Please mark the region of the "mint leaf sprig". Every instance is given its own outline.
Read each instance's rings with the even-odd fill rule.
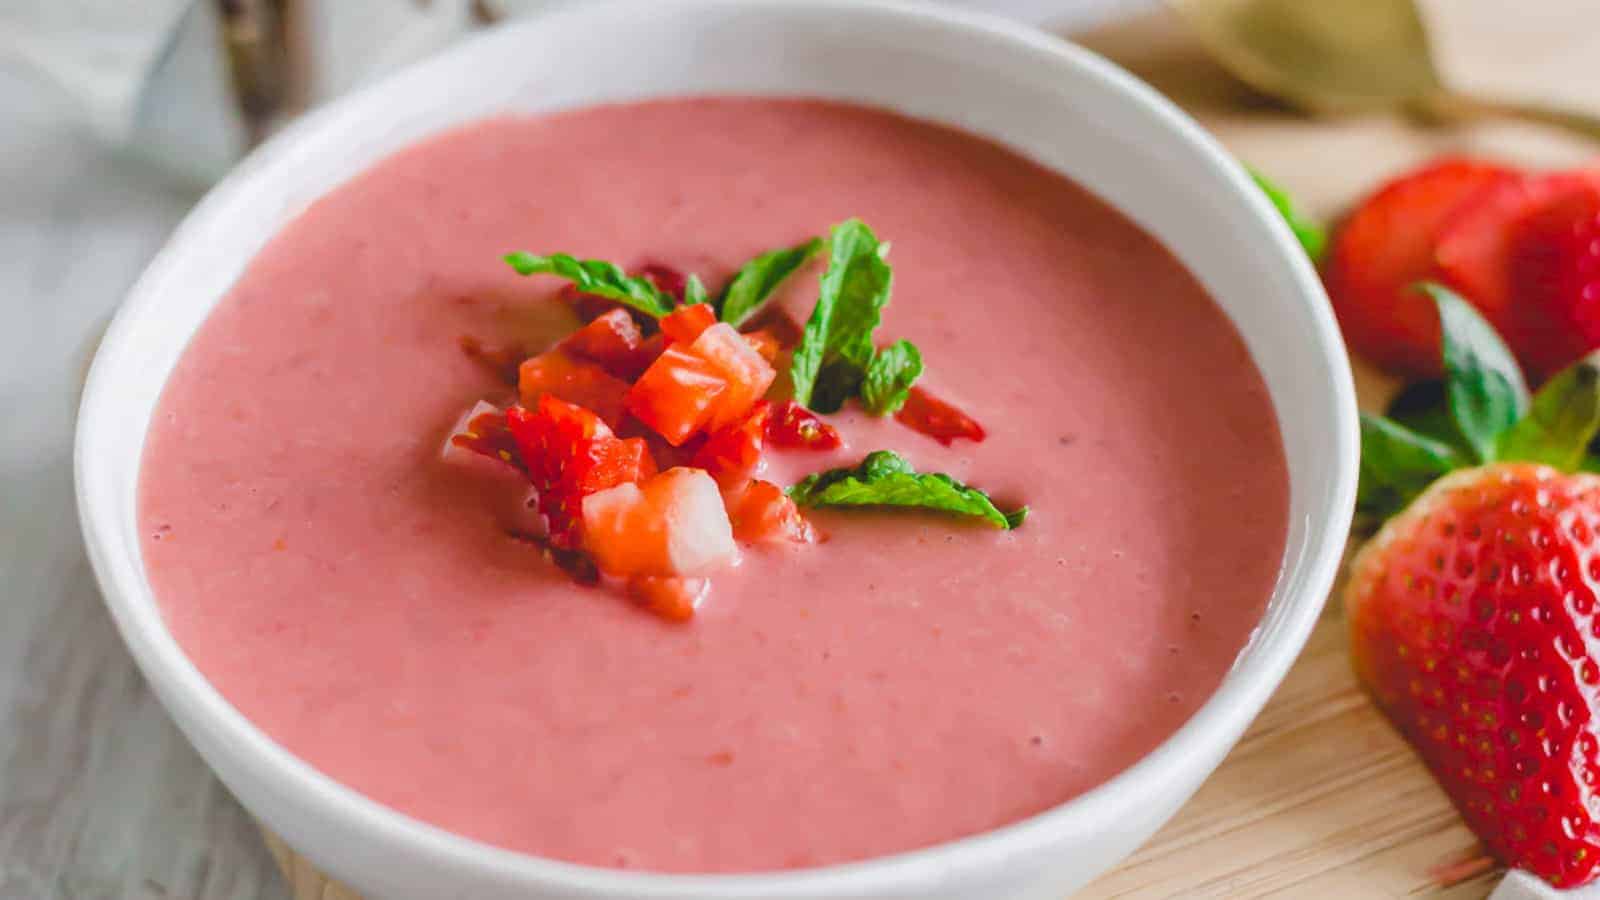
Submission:
[[[1444,411],[1412,411],[1407,424],[1364,413],[1361,418],[1362,452],[1357,507],[1361,515],[1384,519],[1401,509],[1439,477],[1455,469],[1503,461],[1539,462],[1569,471],[1592,465],[1586,449],[1600,430],[1600,350],[1588,355],[1554,377],[1531,397],[1516,361],[1498,334],[1469,303],[1443,286],[1426,282],[1417,288],[1430,296],[1439,310],[1444,371]]]
[[[759,255],[744,264],[725,288],[718,304],[719,318],[737,328],[748,322],[760,311],[782,283],[819,253],[825,245],[824,239],[814,237],[796,246],[772,250]]]
[[[676,305],[675,298],[658,288],[648,279],[628,275],[616,264],[601,260],[581,260],[562,252],[544,256],[518,251],[507,255],[504,260],[521,275],[550,274],[566,279],[582,292],[613,300],[654,318],[660,318],[670,314]]]
[[[1029,512],[1025,506],[1007,514],[999,510],[987,494],[941,473],[918,473],[908,461],[892,451],[880,450],[869,454],[856,467],[838,468],[811,475],[788,490],[789,496],[799,505],[809,507],[897,507],[923,509],[982,519],[997,528],[1013,529],[1021,525]]]
[[[873,336],[891,296],[893,271],[886,259],[888,245],[879,241],[864,221],[852,219],[834,226],[829,237],[830,262],[820,281],[818,300],[792,356],[790,372],[796,402],[822,413],[837,412],[850,397],[860,395],[866,408],[878,416],[898,411],[923,368],[920,352],[908,341],[900,341],[880,351],[874,348]]]

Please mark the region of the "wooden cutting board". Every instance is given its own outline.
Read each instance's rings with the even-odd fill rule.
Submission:
[[[1348,664],[1343,612],[1335,596],[1297,665],[1231,755],[1176,818],[1134,856],[1083,893],[1089,898],[1249,898],[1274,896],[1318,898],[1485,897],[1501,877],[1423,767],[1360,691]],[[1174,20],[1161,14],[1076,39],[1119,61],[1181,103],[1239,156],[1285,185],[1310,212],[1330,218],[1384,178],[1436,154],[1458,152],[1492,155],[1538,166],[1568,165],[1600,155],[1600,147],[1541,129],[1495,123],[1448,131],[1426,130],[1382,115],[1328,123],[1305,120],[1255,97],[1207,61]],[[1503,0],[1450,0],[1429,6],[1440,63],[1456,84],[1580,107],[1597,103],[1579,88],[1593,83],[1592,59],[1600,58],[1600,11],[1591,0],[1541,0],[1519,5],[1513,18]],[[1380,410],[1397,386],[1358,364],[1357,386],[1363,408]]]

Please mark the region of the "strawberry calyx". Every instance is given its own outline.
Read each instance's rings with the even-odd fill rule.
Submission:
[[[1417,405],[1415,390],[1391,410],[1405,408],[1406,415],[1387,418],[1363,414],[1361,422],[1363,448],[1357,509],[1371,521],[1380,521],[1403,508],[1434,481],[1454,470],[1499,462],[1523,461],[1544,463],[1565,471],[1600,467],[1587,449],[1600,426],[1600,351],[1585,357],[1555,375],[1532,395],[1508,346],[1470,303],[1440,284],[1424,283],[1418,289],[1433,301],[1441,324],[1442,367],[1445,373],[1437,406]]]
[[[1437,310],[1444,381],[1437,389],[1439,404],[1408,409],[1407,422],[1364,414],[1358,510],[1372,521],[1388,520],[1354,559],[1344,596],[1355,672],[1383,712],[1415,748],[1481,840],[1502,862],[1537,873],[1558,888],[1586,883],[1600,873],[1600,720],[1600,665],[1589,639],[1599,632],[1600,478],[1582,471],[1596,466],[1587,449],[1600,427],[1600,350],[1575,362],[1530,394],[1512,352],[1474,306],[1440,284],[1424,284],[1420,289]]]

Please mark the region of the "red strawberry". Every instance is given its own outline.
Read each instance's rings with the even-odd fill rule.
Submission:
[[[899,422],[948,446],[958,437],[980,442],[985,439],[986,433],[980,424],[959,409],[935,397],[920,387],[911,387],[905,404],[894,416]]]
[[[690,619],[709,592],[710,580],[706,578],[689,578],[665,576],[635,576],[627,581],[627,591],[638,603],[662,619],[672,622],[682,622]]]
[[[786,401],[776,406],[767,426],[766,437],[774,446],[792,449],[831,450],[842,446],[842,440],[837,430],[823,421],[808,409],[792,401]]]
[[[632,381],[653,361],[654,355],[645,349],[645,341],[638,325],[627,311],[621,308],[614,308],[597,317],[561,342],[560,349],[573,356],[599,365],[612,375],[623,380]]]
[[[1539,464],[1504,463],[1454,472],[1439,480],[1385,527],[1356,558],[1345,596],[1355,668],[1382,708],[1417,749],[1479,837],[1503,862],[1532,870],[1556,886],[1582,884],[1595,876],[1600,854],[1600,670],[1591,647],[1600,625],[1596,615],[1600,570],[1600,476],[1564,474]]]
[[[1517,222],[1510,243],[1509,279],[1515,302],[1503,326],[1507,341],[1536,380],[1542,380],[1600,345],[1600,182],[1567,175],[1565,189]]]
[[[486,402],[480,401],[461,418],[453,429],[443,449],[443,456],[448,462],[464,451],[525,471],[525,467],[515,440],[509,431],[506,412]]]
[[[1444,159],[1390,182],[1356,208],[1335,234],[1325,268],[1325,282],[1344,333],[1353,350],[1389,371],[1422,377],[1437,375],[1440,369],[1438,320],[1429,301],[1409,289],[1413,283],[1437,275],[1435,249],[1442,230],[1469,202],[1518,175],[1513,170],[1497,165],[1465,159]]]
[[[680,270],[668,265],[656,262],[647,262],[637,267],[633,274],[650,281],[659,290],[671,296],[680,303],[684,300],[688,277]]]
[[[757,480],[724,497],[735,539],[749,543],[813,543],[816,539],[816,534],[810,523],[803,517],[794,501],[775,484],[762,480]]]
[[[518,383],[522,406],[535,407],[542,396],[554,396],[575,405],[594,411],[609,425],[614,426],[621,421],[629,385],[597,364],[576,358],[559,348],[521,362]]]
[[[663,318],[660,322],[661,331],[668,342],[689,345],[703,332],[717,322],[715,313],[710,305],[702,303],[681,307]]]
[[[771,405],[764,401],[755,405],[744,419],[739,422],[710,434],[694,455],[691,466],[707,470],[724,489],[743,483],[753,476],[761,461],[766,431],[771,414]]]
[[[1521,176],[1502,180],[1459,209],[1440,232],[1435,255],[1440,273],[1445,281],[1466,297],[1496,325],[1503,324],[1506,313],[1517,299],[1510,274],[1513,238],[1519,222],[1552,200],[1574,189],[1581,189],[1590,182],[1582,174],[1561,173]]]
[[[770,329],[759,329],[754,331],[743,334],[744,340],[764,359],[770,364],[775,364],[782,348],[776,335]]]
[[[514,405],[507,413],[507,424],[539,496],[540,511],[546,516],[551,542],[559,547],[574,548],[580,544],[583,498],[624,483],[634,483],[653,476],[656,468],[644,439],[618,439],[594,412],[566,402],[550,394],[543,394],[534,409]]]

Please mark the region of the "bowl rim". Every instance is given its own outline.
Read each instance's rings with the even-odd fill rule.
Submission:
[[[88,555],[118,629],[141,669],[176,717],[213,728],[243,771],[295,798],[296,804],[334,829],[361,836],[375,848],[450,869],[492,872],[509,885],[563,889],[587,896],[674,897],[794,896],[882,890],[994,868],[1054,845],[1064,836],[1110,820],[1140,797],[1140,786],[1245,729],[1281,681],[1315,626],[1340,564],[1353,511],[1359,450],[1354,385],[1340,333],[1314,269],[1289,229],[1232,155],[1176,105],[1123,69],[1084,48],[1034,28],[989,13],[904,0],[761,0],[764,7],[877,13],[919,20],[923,24],[976,32],[1055,57],[1101,90],[1146,109],[1222,178],[1237,201],[1268,222],[1274,241],[1264,252],[1287,258],[1300,302],[1309,304],[1316,331],[1312,347],[1332,376],[1330,438],[1336,445],[1326,521],[1312,524],[1297,586],[1283,594],[1284,611],[1271,630],[1260,626],[1211,697],[1157,747],[1106,781],[1038,814],[974,835],[904,852],[816,868],[724,874],[684,874],[610,869],[534,856],[459,835],[392,809],[325,775],[266,735],[226,700],[197,669],[172,636],[153,602],[140,609],[130,598],[135,591],[151,592],[143,573],[111,552],[120,531],[115,512],[100,504],[110,489],[90,457],[111,389],[106,350],[128,342],[134,320],[160,300],[152,287],[180,244],[191,242],[272,159],[304,137],[332,126],[347,108],[407,72],[445,66],[485,43],[569,17],[661,10],[660,0],[602,0],[561,8],[481,34],[311,112],[257,149],[190,211],[126,296],[102,339],[81,398],[74,454],[77,506]],[[676,0],[675,6],[701,9],[749,5],[740,0]]]

